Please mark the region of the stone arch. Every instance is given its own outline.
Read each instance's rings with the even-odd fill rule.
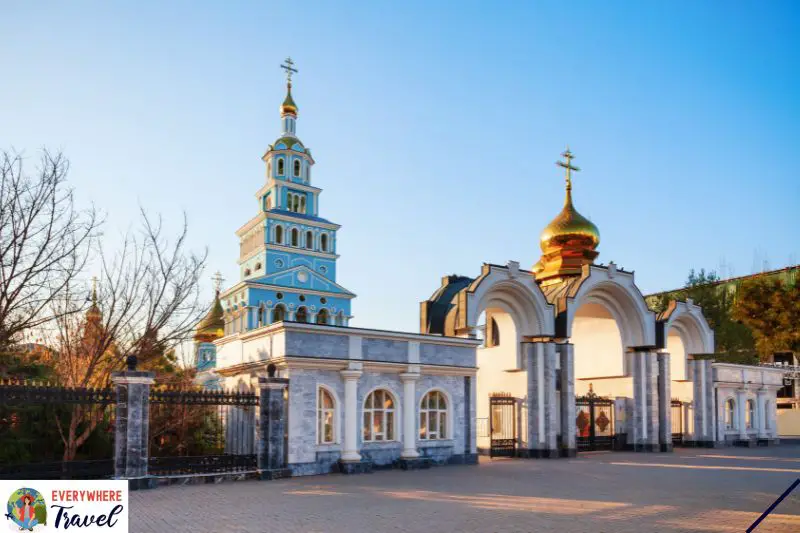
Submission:
[[[634,283],[633,274],[617,270],[612,263],[609,267],[589,267],[589,272],[571,289],[566,301],[564,332],[565,337],[571,337],[576,314],[580,307],[586,303],[602,304],[614,318],[620,330],[623,349],[645,346],[655,347],[655,313],[648,308],[642,294]]]
[[[714,333],[703,315],[701,308],[689,298],[686,302],[676,301],[671,301],[666,310],[658,315],[657,338],[657,343],[660,348],[665,348],[671,357],[672,379],[678,380],[687,378],[688,355],[705,354],[714,353]]]

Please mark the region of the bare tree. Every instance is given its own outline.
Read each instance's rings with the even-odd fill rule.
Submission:
[[[65,309],[64,305],[56,305],[68,287],[82,271],[86,263],[91,242],[101,223],[94,208],[80,210],[75,207],[72,189],[65,186],[69,167],[67,159],[60,153],[43,152],[38,167],[32,176],[24,169],[24,157],[14,152],[2,151],[0,155],[0,350],[19,338],[22,332],[45,324],[58,316],[52,313],[55,308]]]
[[[187,341],[206,309],[206,303],[200,299],[199,281],[205,267],[206,253],[196,254],[186,250],[187,225],[185,216],[181,230],[173,240],[165,237],[161,219],[153,220],[143,210],[141,228],[127,233],[119,250],[112,254],[99,245],[97,259],[101,274],[98,289],[93,291],[91,306],[85,315],[73,312],[82,305],[79,295],[84,293],[67,288],[68,298],[61,300],[67,308],[58,309],[53,313],[59,317],[55,344],[58,348],[57,372],[68,386],[103,387],[109,385],[111,373],[123,367],[126,356],[135,355],[144,367],[162,357],[166,352]],[[102,419],[103,409],[86,405],[77,405],[73,409],[69,425],[57,424],[65,447],[64,460],[71,460]]]

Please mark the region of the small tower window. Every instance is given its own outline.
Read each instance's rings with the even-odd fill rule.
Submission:
[[[285,320],[286,313],[285,312],[285,308],[282,304],[278,304],[274,309],[272,313],[272,322],[279,322]]]
[[[283,244],[283,230],[282,226],[277,226],[275,230],[275,242],[278,244]]]
[[[293,228],[291,232],[291,245],[294,246],[299,246],[299,232],[297,228]]]
[[[308,322],[308,315],[307,311],[305,307],[301,307],[297,310],[295,319],[297,321],[295,322],[306,323]]]
[[[321,309],[317,315],[316,323],[319,324],[325,324],[325,325],[329,324],[329,314],[327,310],[323,308],[324,309]]]
[[[312,249],[313,247],[313,234],[311,231],[307,231],[306,234],[306,240],[305,245],[307,249]]]
[[[295,160],[294,163],[294,177],[300,177],[301,175],[301,163],[299,160]]]
[[[285,168],[284,159],[282,158],[278,158],[277,163],[277,175],[282,176],[285,174]]]
[[[306,200],[305,195],[304,195],[300,197],[299,213],[305,213],[306,211]]]
[[[321,235],[320,244],[321,249],[324,253],[328,251],[328,236],[325,234]]]
[[[293,198],[293,211],[295,212],[299,212],[300,206],[300,198],[298,195],[294,195]]]

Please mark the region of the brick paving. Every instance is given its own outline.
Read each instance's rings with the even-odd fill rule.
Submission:
[[[356,476],[330,475],[264,482],[245,481],[165,487],[131,493],[131,529],[132,533],[203,532],[314,532],[349,533],[374,531],[405,532],[644,532],[715,532],[744,531],[800,474],[800,445],[782,445],[777,447],[750,449],[729,448],[709,450],[681,449],[672,454],[592,453],[570,460],[483,460],[479,466],[452,466],[420,471],[386,471]],[[755,533],[800,532],[800,493],[794,492],[759,527]]]

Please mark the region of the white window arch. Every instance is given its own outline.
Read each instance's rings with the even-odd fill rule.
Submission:
[[[283,157],[279,157],[278,159],[277,157],[277,175],[282,177],[285,173],[285,162]]]
[[[313,235],[312,231],[308,230],[307,232],[306,230],[305,247],[308,249],[313,249]]]
[[[301,163],[299,159],[295,159],[293,165],[293,173],[294,177],[301,177],[302,171],[302,167]]]
[[[275,242],[278,244],[283,244],[284,237],[283,236],[283,228],[280,224],[275,227]]]
[[[295,314],[295,321],[302,323],[309,323],[308,314],[308,310],[304,305],[298,308]]]
[[[306,198],[305,194],[300,196],[299,207],[299,212],[305,214],[306,212]]]
[[[419,438],[422,440],[439,440],[449,438],[449,424],[448,408],[449,404],[448,399],[444,392],[439,390],[431,390],[423,396],[420,404],[419,431]]]
[[[271,322],[273,323],[282,321],[286,320],[286,307],[282,304],[278,304],[272,311],[272,318]]]
[[[363,410],[363,442],[375,442],[392,441],[396,440],[396,402],[393,395],[386,389],[376,389],[368,394],[365,400]]]
[[[336,423],[337,419],[336,414],[337,404],[336,399],[332,391],[323,386],[319,386],[317,398],[317,444],[332,444],[337,442],[337,430]]]
[[[296,247],[299,246],[299,231],[296,227],[291,230],[291,245]]]
[[[328,244],[329,240],[327,234],[323,233],[320,238],[320,248],[323,252],[327,252],[328,250]]]
[[[736,404],[734,398],[728,398],[725,403],[725,414],[724,412],[725,427],[727,430],[731,430],[735,429],[736,425]]]

